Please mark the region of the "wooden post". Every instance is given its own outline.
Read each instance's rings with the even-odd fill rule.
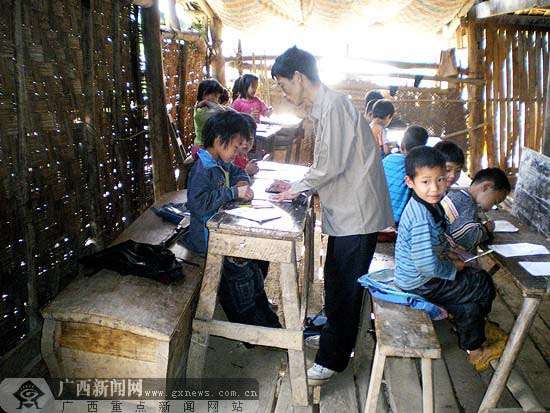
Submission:
[[[158,0],[154,0],[154,6],[142,10],[143,24],[143,40],[146,63],[146,68],[145,72],[147,84],[148,98],[147,103],[148,107],[149,129],[153,167],[153,183],[155,200],[159,199],[162,194],[176,189],[175,177],[171,167],[169,144],[168,121],[166,110],[166,101],[164,85],[160,31],[160,15],[158,7]]]
[[[484,115],[482,98],[483,92],[483,85],[472,84],[468,86],[468,109],[470,114],[467,119],[467,124],[469,132],[469,163],[468,167],[469,173],[473,176],[481,167],[481,159],[483,148],[483,130],[475,127],[483,123]],[[468,57],[469,77],[481,78],[483,61],[480,49],[481,41],[481,28],[473,21],[467,21]]]
[[[545,104],[544,117],[544,130],[542,148],[542,153],[547,156],[550,156],[550,69],[548,72],[546,88]]]
[[[168,3],[168,10],[167,8],[168,14],[168,24],[171,29],[180,31],[181,29],[180,23],[176,13],[176,0],[169,0]]]
[[[104,244],[99,228],[101,227],[100,214],[100,205],[99,200],[101,199],[100,190],[99,177],[97,149],[95,128],[95,115],[96,95],[94,57],[94,37],[93,16],[94,0],[84,0],[82,4],[82,46],[83,62],[82,89],[84,98],[82,111],[83,127],[83,147],[82,154],[87,171],[87,175],[86,179],[88,188],[87,195],[89,200],[90,236],[96,241],[96,245],[100,250]]]
[[[17,105],[17,123],[18,129],[17,152],[15,191],[24,237],[25,249],[24,263],[20,264],[27,277],[27,284],[28,296],[26,309],[29,319],[29,333],[40,329],[41,320],[39,314],[38,297],[35,278],[36,272],[34,255],[35,231],[32,220],[32,204],[29,200],[29,166],[28,162],[31,150],[28,144],[27,131],[31,129],[26,84],[25,61],[26,50],[23,34],[23,22],[24,18],[23,7],[24,0],[16,0],[13,8],[14,16],[15,70],[16,93]]]
[[[211,59],[211,63],[213,68],[213,76],[225,87],[225,62],[222,51],[222,28],[223,28],[221,20],[218,16],[214,16],[210,28],[212,40],[212,47],[213,55]]]

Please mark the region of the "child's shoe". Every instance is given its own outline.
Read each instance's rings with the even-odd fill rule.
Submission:
[[[500,342],[495,344],[489,344],[483,345],[480,352],[472,353],[469,354],[468,357],[469,362],[473,365],[477,372],[481,372],[487,369],[490,365],[491,361],[499,359],[504,349],[504,346],[500,345]]]
[[[312,367],[307,370],[307,375],[308,385],[321,385],[327,382],[336,372],[333,370],[327,368],[316,363],[314,363]]]
[[[485,326],[485,333],[487,340],[489,344],[501,343],[505,344],[508,338],[508,336],[504,330],[500,328],[500,327],[497,323],[490,321],[486,321]]]

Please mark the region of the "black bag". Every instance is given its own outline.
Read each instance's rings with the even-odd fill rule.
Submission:
[[[86,275],[90,276],[103,268],[115,271],[123,275],[129,274],[153,279],[166,284],[183,277],[182,264],[169,249],[162,246],[136,242],[131,239],[93,254],[80,258],[79,262],[94,271]]]

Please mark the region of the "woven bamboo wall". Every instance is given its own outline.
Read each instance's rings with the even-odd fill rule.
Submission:
[[[485,126],[482,136],[481,152],[476,162],[480,167],[484,161],[490,166],[497,166],[512,173],[516,173],[521,157],[521,150],[524,146],[540,152],[542,143],[544,120],[544,103],[549,65],[549,32],[508,26],[499,26],[494,23],[480,26],[483,77],[485,81],[482,106]]]
[[[90,172],[84,160],[88,153],[84,136],[84,77],[82,2],[78,0],[49,1],[45,0],[17,1],[5,3],[0,19],[0,203],[1,248],[0,253],[0,356],[29,335],[29,319],[77,274],[76,258],[88,242],[93,227],[90,216],[90,206],[93,200],[99,200],[96,240],[107,244],[152,201],[151,166],[147,135],[144,131],[143,89],[139,58],[139,33],[135,8],[125,1],[95,0],[93,9],[95,109],[89,126],[97,149],[99,193],[91,193],[88,185]],[[21,25],[15,18],[18,3],[21,8]],[[21,48],[16,48],[17,32],[22,34]],[[24,78],[17,74],[17,63],[24,69]],[[18,135],[18,122],[26,133]]]

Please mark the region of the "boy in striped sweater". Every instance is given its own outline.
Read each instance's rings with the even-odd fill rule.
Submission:
[[[447,190],[445,160],[442,154],[435,149],[428,147],[418,147],[411,150],[405,159],[406,183],[412,191],[412,197],[405,208],[401,217],[395,251],[396,262],[395,275],[395,282],[401,289],[423,296],[428,300],[444,308],[452,315],[459,339],[459,344],[468,354],[469,361],[479,370],[487,369],[490,361],[499,357],[503,349],[502,343],[488,343],[485,334],[485,318],[489,314],[495,295],[495,289],[489,274],[485,271],[467,267],[457,254],[450,249],[445,232],[447,224],[440,202]]]
[[[443,199],[441,203],[449,222],[449,233],[456,243],[468,251],[475,254],[477,248],[480,244],[491,240],[495,224],[491,221],[482,222],[483,211],[488,211],[494,206],[503,202],[511,190],[511,185],[504,171],[498,168],[487,168],[480,171],[475,175],[469,188],[456,191],[450,191]]]

